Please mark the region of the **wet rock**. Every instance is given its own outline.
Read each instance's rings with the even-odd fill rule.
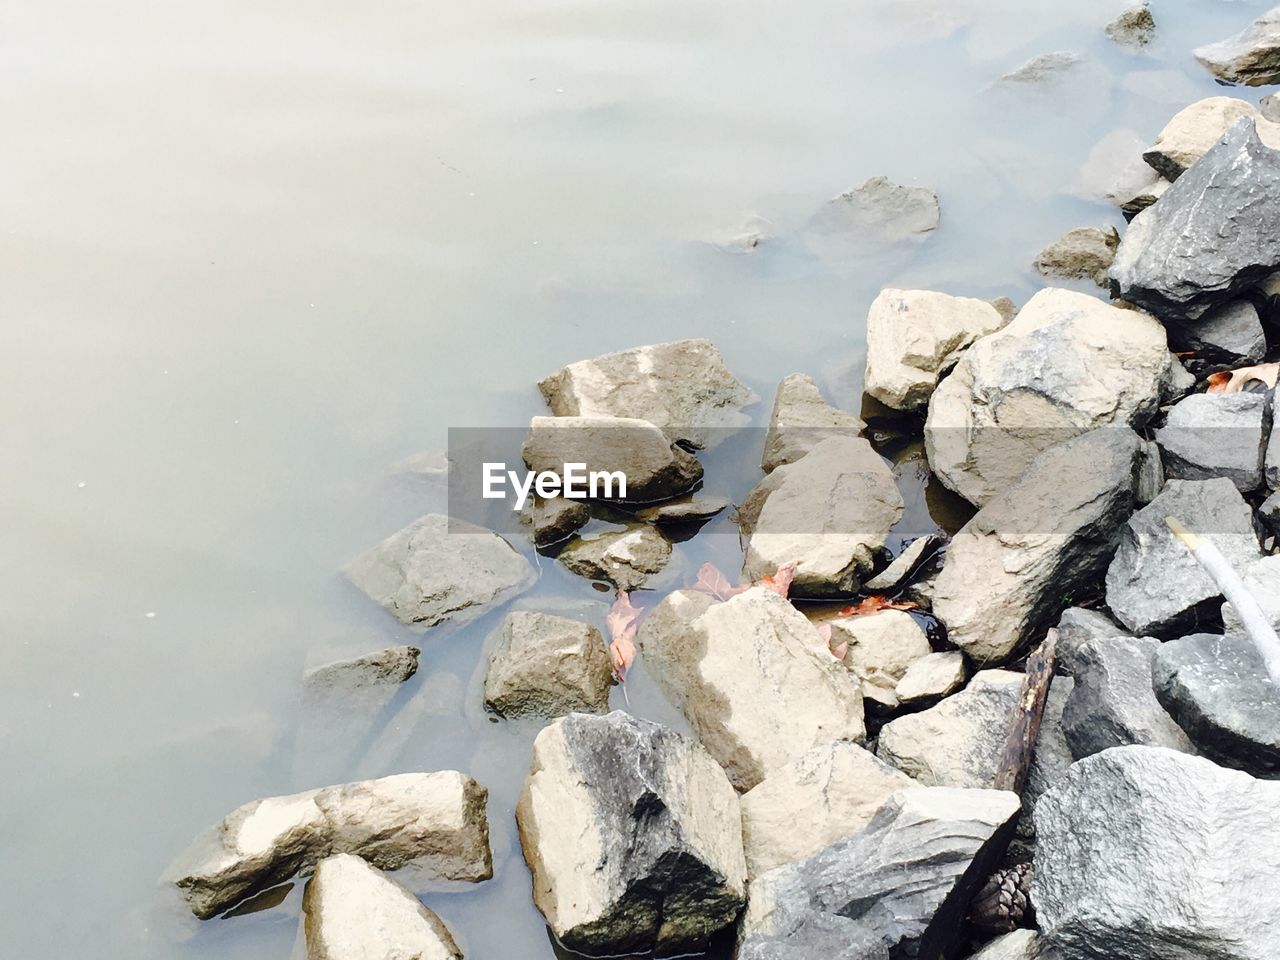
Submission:
[[[307,671],[303,677],[304,695],[328,695],[331,691],[346,697],[357,696],[368,690],[376,690],[380,696],[387,691],[394,691],[398,685],[413,676],[417,670],[421,651],[418,647],[403,645],[388,648],[355,658],[327,663]]]
[[[967,676],[967,671],[963,654],[958,651],[943,651],[929,654],[911,663],[895,688],[895,694],[899,702],[904,705],[919,703],[947,696],[961,688]]]
[[[936,230],[940,217],[939,201],[935,193],[927,188],[897,184],[882,175],[869,179],[860,186],[829,201],[811,218],[810,231],[818,238],[847,238],[854,247],[868,248],[880,244],[917,240]]]
[[[844,661],[847,668],[861,681],[864,698],[870,698],[889,708],[895,708],[898,702],[894,691],[912,663],[932,653],[926,632],[909,613],[897,610],[885,610],[873,614],[829,620],[833,647],[845,642],[848,646]]]
[[[636,515],[636,519],[660,525],[673,525],[699,523],[714,517],[729,506],[729,500],[723,497],[713,496],[699,496],[687,500],[662,504],[639,511]]]
[[[572,712],[607,713],[611,686],[612,664],[603,636],[595,627],[576,620],[534,611],[513,611],[505,618],[489,663],[484,685],[485,706],[502,717],[556,717]]]
[[[254,801],[240,807],[204,833],[167,869],[164,879],[177,885],[196,916],[206,920],[246,898],[311,869],[321,859],[339,853],[353,853],[382,870],[404,869],[420,880],[481,881],[493,876],[486,812],[487,791],[470,777],[452,770],[430,773],[408,773]]]
[[[521,520],[531,526],[533,543],[539,547],[549,546],[566,540],[591,520],[590,507],[582,500],[559,497],[543,498],[535,495],[529,498],[521,512]]]
[[[833,436],[857,437],[866,426],[860,417],[834,407],[827,403],[811,377],[797,373],[783,378],[777,389],[760,467],[768,473],[780,465],[791,463],[801,458],[823,440]]]
[[[749,876],[755,877],[778,866],[805,858],[839,839],[861,830],[896,791],[915,785],[911,778],[876,758],[873,754],[849,740],[818,745],[786,764],[741,797],[743,837]]]
[[[829,846],[806,859],[778,868],[752,880],[749,906],[741,928],[738,960],[807,960],[818,957],[858,960],[889,957],[937,957],[955,954],[961,944],[965,908],[994,866],[1010,837],[1018,807],[1017,795],[1001,791],[916,787],[896,793],[864,829]]]
[[[409,627],[424,630],[448,620],[464,623],[480,615],[489,606],[504,602],[529,588],[536,580],[536,574],[526,559],[493,531],[439,514],[428,514],[354,559],[344,571],[350,581]]]
[[[413,958],[417,960],[461,960],[463,955],[444,923],[410,891],[357,856],[339,854],[320,861],[306,887],[303,903],[303,925],[308,960],[386,960],[390,958]]]
[[[1144,148],[1140,148],[1117,171],[1113,179],[1109,182],[1105,195],[1106,199],[1121,209],[1130,217],[1152,205],[1167,191],[1170,183],[1147,164],[1143,157]]]
[[[868,592],[890,593],[910,580],[912,576],[940,550],[945,541],[940,535],[928,534],[913,541],[893,560],[891,564],[863,585]]]
[[[1259,362],[1266,353],[1267,345],[1265,334],[1257,309],[1248,300],[1239,300],[1224,304],[1211,310],[1198,320],[1189,322],[1170,322],[1167,326],[1171,348],[1177,351],[1191,351],[1206,361],[1245,365]]]
[[[1176,634],[1182,627],[1200,621],[1213,623],[1221,592],[1193,556],[1170,532],[1164,518],[1172,516],[1193,532],[1210,539],[1239,570],[1260,556],[1250,509],[1231,480],[1221,478],[1203,481],[1170,480],[1158,498],[1135,514],[1123,528],[1119,547],[1106,573],[1106,604],[1121,623],[1137,634],[1162,637]]]
[[[629,349],[573,363],[537,384],[546,402],[555,416],[640,418],[661,428],[672,442],[679,441],[700,448],[710,447],[750,420],[741,410],[760,399],[729,371],[716,347],[706,339],[690,339]]]
[[[1073,594],[1094,590],[1115,549],[1120,525],[1133,509],[1136,480],[1142,453],[1142,442],[1130,429],[1101,428],[1042,452],[1017,482],[984,506],[953,539],[933,592],[933,612],[947,625],[948,639],[981,665],[1004,662],[1041,635],[1055,621]]]
[[[1003,82],[1017,84],[1040,84],[1058,79],[1074,71],[1088,61],[1084,55],[1073,51],[1058,51],[1035,56],[1016,69],[1001,78]]]
[[[1165,474],[1172,479],[1200,480],[1224,477],[1232,481],[1241,492],[1247,493],[1262,486],[1264,446],[1271,429],[1271,405],[1269,395],[1249,393],[1215,394],[1191,394],[1181,400],[1169,411],[1166,425],[1155,431],[1155,439],[1161,448]]]
[[[1232,97],[1218,96],[1200,100],[1179,111],[1164,127],[1153,145],[1143,155],[1145,161],[1168,181],[1175,181],[1210,149],[1241,118],[1253,120],[1259,139],[1270,148],[1280,147],[1280,126],[1265,120],[1257,108],[1246,101]]]
[[[1154,35],[1156,25],[1153,17],[1146,3],[1139,3],[1127,8],[1106,26],[1105,31],[1108,37],[1121,46],[1136,48],[1141,48],[1148,44]]]
[[[1266,12],[1241,32],[1222,41],[1197,48],[1193,52],[1194,57],[1222,82],[1255,86],[1280,82],[1280,7]]]
[[[1178,366],[1167,348],[1165,330],[1155,318],[1141,312],[1122,310],[1088,295],[1051,287],[1038,292],[1007,327],[976,342],[931,397],[924,433],[930,466],[943,484],[979,507],[1015,482],[1039,451],[1099,426],[1141,425],[1155,413],[1163,395],[1169,391]]]
[[[588,579],[608,582],[625,591],[636,590],[665,568],[672,555],[672,543],[653,527],[646,524],[634,524],[623,530],[608,531],[587,539],[580,538],[573,541],[559,554],[558,559],[571,572]]]
[[[1280,833],[1274,827],[1274,811],[1280,800],[1280,786],[1221,768],[1207,760],[1159,748],[1131,746],[1111,749],[1074,764],[1062,781],[1041,800],[1034,815],[1038,839],[1032,895],[1043,938],[1068,957],[1144,960],[1189,960],[1212,957],[1224,960],[1270,960],[1280,951],[1280,932],[1270,911],[1258,909],[1280,890]]]
[[[647,671],[654,675],[672,703],[684,713],[697,737],[725,769],[735,786],[745,791],[812,747],[841,740],[861,740],[865,734],[861,687],[833,656],[812,624],[790,602],[765,588],[754,588],[720,603],[705,593],[680,589],[667,596],[642,622],[638,636]]]
[[[1221,764],[1246,771],[1257,776],[1274,778],[1280,771],[1280,691],[1272,684],[1256,647],[1246,637],[1196,634],[1165,643],[1155,655],[1153,669],[1155,694],[1194,743],[1208,756]]]
[[[1064,610],[1056,626],[1059,636],[1057,647],[1057,673],[1074,677],[1077,671],[1084,666],[1080,652],[1082,646],[1095,639],[1127,638],[1133,636],[1100,611],[1078,607],[1071,607]]]
[[[962,352],[976,340],[1003,327],[1007,322],[990,302],[929,291],[886,289],[880,293],[870,307],[867,322],[867,349],[864,388],[875,399],[895,410],[914,411],[925,407],[941,376],[954,366]]]
[[[1124,236],[1109,274],[1113,294],[1167,319],[1197,319],[1213,307],[1232,300],[1280,266],[1280,153],[1263,145],[1248,119],[1238,121],[1213,147],[1166,191],[1159,203],[1135,217]]]
[[[1105,229],[1085,227],[1073,229],[1041,251],[1033,265],[1042,276],[1075,279],[1089,279],[1103,287],[1107,287],[1107,272],[1114,258],[1120,237],[1114,227]]]
[[[602,718],[575,713],[544,728],[534,743],[532,765],[515,810],[521,845],[532,875],[534,900],[560,943],[572,951],[594,956],[657,952],[667,955],[701,949],[710,936],[733,922],[744,905],[746,876],[737,795],[717,763],[696,743],[656,724],[616,711]]]
[[[847,596],[857,589],[861,576],[873,569],[875,552],[883,548],[889,530],[902,516],[903,503],[891,470],[864,438],[831,437],[821,442],[797,462],[778,467],[749,494],[741,511],[750,535],[746,563],[751,579],[758,580],[790,562],[798,563],[791,591],[798,597]]]

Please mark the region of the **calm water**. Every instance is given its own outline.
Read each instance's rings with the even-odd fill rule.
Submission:
[[[734,371],[766,399],[753,410],[762,423],[778,377],[809,371],[840,405],[857,407],[865,309],[881,285],[915,285],[1022,301],[1041,283],[1028,266],[1038,249],[1072,226],[1121,222],[1113,209],[1077,195],[1078,168],[1100,137],[1125,128],[1148,140],[1186,102],[1221,91],[1189,57],[1191,46],[1235,32],[1268,4],[1155,1],[1161,36],[1145,55],[1121,52],[1100,31],[1120,5],[1100,0],[878,0],[730,3],[490,0],[460,5],[378,1],[356,4],[44,0],[0,12],[0,99],[7,145],[0,155],[0,450],[0,590],[0,941],[5,955],[147,959],[287,957],[295,938],[298,890],[273,911],[197,925],[162,897],[155,877],[196,832],[253,797],[410,769],[463,768],[490,787],[497,877],[465,893],[428,896],[473,959],[546,960],[553,952],[529,893],[510,818],[534,728],[490,723],[479,711],[475,672],[495,616],[425,645],[422,671],[401,693],[383,739],[354,759],[304,755],[299,746],[299,677],[306,666],[410,638],[335,573],[349,557],[422,513],[440,491],[391,470],[406,455],[443,446],[448,426],[519,426],[542,408],[533,383],[565,362],[630,345],[693,335],[714,338]],[[875,258],[815,256],[794,233],[824,200],[877,174],[934,187],[942,198],[942,228],[918,249]],[[999,90],[992,82],[1033,55],[1066,48],[1088,52],[1096,65],[1073,90]],[[543,580],[526,602],[603,619],[604,596],[543,560]],[[754,483],[757,450],[730,446],[709,461],[708,490],[739,496]],[[680,580],[705,557],[736,569],[737,538],[704,536],[680,547],[669,579]],[[747,255],[716,246],[756,215],[775,238]],[[630,685],[633,709],[661,719],[671,714],[640,671]]]

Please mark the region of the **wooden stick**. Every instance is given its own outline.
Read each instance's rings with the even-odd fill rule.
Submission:
[[[1021,795],[1030,768],[1049,690],[1052,683],[1056,661],[1056,647],[1058,636],[1056,629],[1050,629],[1042,645],[1028,657],[1025,675],[1011,726],[993,784],[995,789],[1012,791]]]

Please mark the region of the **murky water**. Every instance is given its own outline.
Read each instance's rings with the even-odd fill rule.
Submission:
[[[1144,55],[1120,51],[1100,31],[1120,5],[1104,0],[879,0],[729,3],[495,0],[456,5],[380,0],[357,4],[44,0],[0,12],[0,101],[7,141],[0,155],[0,450],[0,597],[0,943],[6,956],[284,958],[295,941],[298,889],[274,910],[196,925],[160,896],[156,876],[196,832],[245,800],[333,781],[448,766],[469,771],[489,787],[498,875],[480,888],[428,897],[473,958],[548,959],[553,950],[529,894],[510,816],[535,728],[490,722],[480,711],[474,676],[494,615],[425,645],[422,671],[401,693],[379,739],[353,759],[299,754],[298,683],[304,666],[411,638],[336,574],[345,560],[423,512],[441,492],[390,468],[409,454],[443,446],[448,426],[518,426],[543,409],[533,383],[565,362],[625,346],[692,335],[712,337],[735,372],[765,398],[753,411],[762,424],[778,377],[809,371],[840,405],[857,407],[864,311],[881,286],[908,285],[1023,301],[1041,282],[1028,267],[1037,250],[1072,226],[1121,222],[1115,210],[1077,195],[1078,170],[1096,141],[1119,128],[1149,140],[1179,106],[1221,91],[1189,56],[1192,46],[1232,33],[1268,5],[1156,0],[1159,38]],[[943,225],[924,245],[886,256],[821,257],[795,236],[821,202],[877,173],[937,189]],[[1096,66],[1063,91],[999,90],[993,81],[1033,55],[1066,48],[1088,53]],[[544,559],[532,605],[587,604],[601,622],[607,598]],[[753,484],[758,450],[729,445],[708,459],[708,491],[738,496]],[[739,562],[736,536],[703,536],[677,547],[676,581],[709,557],[731,571]],[[630,685],[632,710],[676,722],[641,670]],[[718,246],[756,215],[772,238],[748,254]]]

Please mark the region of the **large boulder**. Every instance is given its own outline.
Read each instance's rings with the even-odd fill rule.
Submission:
[[[1266,335],[1257,309],[1249,300],[1236,300],[1216,307],[1194,321],[1172,321],[1167,324],[1170,346],[1176,351],[1192,352],[1205,361],[1244,365],[1256,363],[1264,357],[1267,349]]]
[[[1182,399],[1169,411],[1165,425],[1155,431],[1155,441],[1160,446],[1165,474],[1172,479],[1199,480],[1226,477],[1244,494],[1262,487],[1263,481],[1264,453],[1272,422],[1271,397],[1265,394],[1240,392],[1192,394]]]
[[[608,582],[622,590],[631,591],[641,587],[666,567],[672,556],[672,543],[651,524],[629,524],[625,529],[606,531],[587,538],[576,538],[558,554],[558,561],[572,572],[588,579]]]
[[[955,955],[963,942],[964,915],[970,898],[987,878],[1010,838],[1019,807],[1017,796],[1009,792],[935,787],[914,787],[895,794],[865,828],[798,862],[787,864],[752,880],[748,910],[741,925],[738,960],[879,960],[895,957],[935,958]]]
[[[1252,119],[1262,142],[1271,147],[1280,147],[1280,125],[1266,120],[1252,103],[1233,97],[1217,96],[1197,101],[1177,113],[1164,127],[1153,144],[1144,154],[1144,160],[1170,182],[1176,180],[1208,151],[1241,118]]]
[[[668,954],[699,950],[713,934],[734,922],[745,902],[746,873],[737,795],[718,764],[695,742],[657,724],[616,711],[603,717],[574,714],[550,724],[535,739],[531,768],[515,809],[521,845],[532,875],[534,900],[560,943],[574,952],[595,956],[658,952]]]
[[[777,389],[761,461],[761,468],[768,473],[778,466],[798,460],[824,439],[834,436],[857,437],[865,427],[865,423],[855,414],[840,410],[828,404],[811,377],[797,373],[783,378]]]
[[[704,339],[691,339],[639,347],[572,363],[539,382],[539,388],[553,415],[564,416],[639,418],[656,425],[671,439],[699,448],[713,446],[727,435],[750,421],[740,410],[759,399],[749,388],[735,378],[712,343]]]
[[[696,735],[727,772],[736,788],[747,790],[812,747],[845,739],[861,740],[865,734],[861,686],[834,657],[810,621],[782,596],[758,586],[721,602],[702,592],[682,590],[671,593],[647,615],[637,634],[646,669],[654,675],[672,702],[684,713]]]
[[[1239,33],[1224,40],[1197,48],[1193,52],[1195,58],[1222,82],[1255,86],[1280,82],[1280,6],[1268,11]]]
[[[933,593],[933,611],[947,626],[949,639],[979,663],[1002,663],[1044,632],[1064,608],[1071,593],[1092,588],[1114,553],[1120,526],[1132,510],[1144,443],[1128,428],[1101,428],[1048,449],[1035,458],[1023,476],[980,510],[953,539]]]
[[[1174,380],[1176,361],[1168,351],[1165,332],[1158,320],[1144,313],[1114,307],[1092,296],[1051,287],[1037,293],[1007,327],[976,342],[931,397],[924,435],[930,466],[942,483],[979,507],[1013,483],[1041,450],[1103,425],[1141,425],[1155,413]]]
[[[1037,847],[1032,895],[1038,924],[1048,944],[1079,960],[1271,960],[1280,954],[1280,929],[1273,911],[1260,905],[1272,903],[1280,886],[1280,833],[1275,826],[1275,810],[1280,801],[1280,785],[1224,769],[1207,760],[1156,747],[1127,746],[1110,749],[1078,762],[1038,804],[1035,816]]]
[[[404,870],[418,881],[451,880],[477,882],[493,876],[486,811],[487,791],[469,776],[451,770],[431,773],[408,773],[253,801],[238,808],[202,834],[167,869],[164,880],[177,885],[196,916],[206,920],[250,896],[311,869],[318,861],[337,853],[353,853],[382,870]]]
[[[580,621],[535,611],[513,611],[503,621],[489,663],[484,682],[485,706],[502,717],[555,717],[572,712],[607,713],[612,679],[612,662],[602,635],[595,627]]]
[[[1084,667],[1083,646],[1094,639],[1127,638],[1132,636],[1128,631],[1116,624],[1102,612],[1079,607],[1070,607],[1062,612],[1056,627],[1059,637],[1057,645],[1057,673],[1074,677],[1077,672]]]
[[[428,514],[357,557],[344,571],[351,582],[411,628],[422,631],[448,620],[464,623],[482,614],[491,605],[502,603],[531,587],[538,577],[529,562],[502,538],[490,530],[439,514]]]
[[[864,390],[878,401],[895,410],[916,411],[925,407],[940,378],[955,365],[961,353],[979,338],[1005,326],[1006,319],[987,301],[924,290],[884,289],[874,300],[868,312]]]
[[[929,639],[923,627],[910,613],[899,610],[884,610],[877,613],[829,620],[832,647],[847,643],[844,663],[861,682],[864,698],[877,701],[890,709],[898,705],[895,689],[913,663],[929,655],[932,651]]]

